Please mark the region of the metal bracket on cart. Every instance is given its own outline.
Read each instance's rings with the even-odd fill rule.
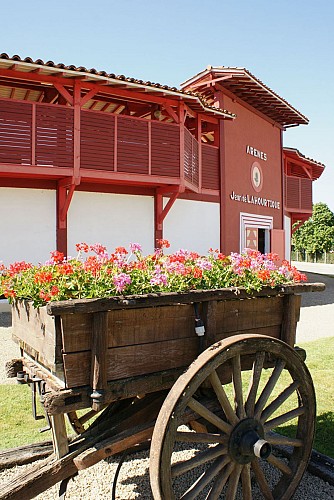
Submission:
[[[194,306],[195,318],[195,331],[198,337],[199,343],[198,350],[199,348],[199,355],[205,349],[204,340],[205,332],[205,328],[204,323],[199,314],[198,305],[198,303],[194,303],[193,306]]]
[[[28,383],[31,389],[32,399],[32,414],[34,419],[37,420],[44,418],[47,420],[47,425],[44,427],[39,429],[40,433],[51,430],[51,423],[50,418],[43,405],[46,383],[43,379],[35,376],[31,378],[29,376],[26,372],[22,371],[17,373],[17,379],[18,383],[23,384]],[[39,395],[40,403],[42,404],[44,411],[44,415],[37,415],[37,404],[36,402],[37,394]]]

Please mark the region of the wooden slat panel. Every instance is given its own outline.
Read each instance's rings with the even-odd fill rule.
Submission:
[[[291,208],[300,208],[300,193],[299,191],[300,187],[299,178],[289,177],[287,175],[286,179],[285,202],[286,207]]]
[[[212,189],[219,190],[220,183],[219,166],[219,150],[218,148],[202,144],[202,187],[208,189]]]
[[[151,128],[152,126],[152,151],[151,155],[152,167],[151,171],[153,175],[176,177],[179,177],[180,173],[180,154],[179,131],[179,127],[174,125],[160,123],[152,121]]]
[[[73,109],[69,108],[53,106],[37,106],[36,111],[36,164],[51,166],[56,165],[62,167],[71,167],[73,163]]]
[[[185,129],[184,138],[184,165],[185,179],[193,184],[198,188],[199,174],[199,167],[198,142],[187,129]]]
[[[301,194],[301,204],[300,209],[312,210],[312,183],[311,179],[306,179],[301,178],[300,180],[301,188],[300,190]]]
[[[120,172],[148,174],[149,143],[148,130],[148,122],[141,120],[137,120],[133,118],[118,116],[117,137],[117,170]]]
[[[0,162],[4,163],[27,164],[31,164],[31,152],[32,120],[32,108],[31,104],[5,101],[0,100]]]
[[[108,115],[106,116],[102,113],[96,113],[88,111],[81,111],[81,167],[85,168],[110,170],[114,170],[114,139],[115,119],[113,115]]]

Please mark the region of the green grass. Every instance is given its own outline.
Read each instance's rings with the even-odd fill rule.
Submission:
[[[301,344],[299,345],[306,350],[307,356],[306,362],[312,377],[316,393],[317,404],[316,433],[313,447],[318,451],[330,457],[334,458],[334,442],[333,438],[334,428],[334,337],[332,337]],[[288,425],[280,429],[288,435],[293,435],[294,427]]]
[[[39,429],[47,425],[45,418],[34,420],[31,408],[31,391],[29,386],[25,385],[0,385],[0,449],[12,448],[23,445],[51,439],[51,431],[40,433]],[[44,415],[43,410],[38,403],[38,415]]]
[[[334,337],[308,342],[299,345],[307,351],[307,358],[306,363],[311,373],[315,387],[317,398],[316,434],[314,447],[317,451],[334,458],[334,442],[333,438],[334,426]],[[35,421],[32,416],[30,387],[24,385],[0,385],[0,449],[4,449],[51,439],[51,432],[39,433],[39,429],[47,424],[45,419]],[[280,428],[280,432],[292,436],[296,435],[293,421]],[[287,404],[293,407],[294,401],[288,401]],[[281,389],[279,383],[276,391],[278,394]],[[283,389],[287,386],[287,382],[283,380]],[[42,414],[42,409],[39,409],[39,414]],[[262,380],[262,385],[266,382]]]

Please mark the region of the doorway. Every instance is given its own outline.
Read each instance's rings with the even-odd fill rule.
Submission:
[[[260,251],[262,253],[267,253],[271,251],[270,240],[270,234],[273,227],[273,217],[244,213],[240,213],[240,252],[247,248]]]

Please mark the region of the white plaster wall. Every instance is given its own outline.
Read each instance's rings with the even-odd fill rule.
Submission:
[[[56,199],[55,192],[50,190],[45,190],[17,188],[0,188],[0,260],[7,264],[17,261],[25,260],[34,263],[43,262],[50,257],[50,251],[56,250],[56,234],[55,230],[56,218]]]
[[[76,256],[75,243],[85,242],[89,244],[101,243],[107,247],[108,252],[112,252],[116,246],[123,246],[128,247],[129,243],[138,243],[142,245],[144,254],[152,253],[154,249],[154,197],[145,196],[125,195],[101,193],[75,192],[68,213],[68,255]]]
[[[181,248],[189,250],[196,251],[201,254],[207,254],[209,248],[211,247],[215,249],[220,247],[220,212],[218,203],[203,202],[188,200],[176,200],[176,201],[167,215],[164,222],[164,238],[169,240],[171,244],[170,251],[173,252]]]
[[[291,218],[287,216],[284,216],[284,220],[285,240],[285,259],[289,261],[291,260]]]

